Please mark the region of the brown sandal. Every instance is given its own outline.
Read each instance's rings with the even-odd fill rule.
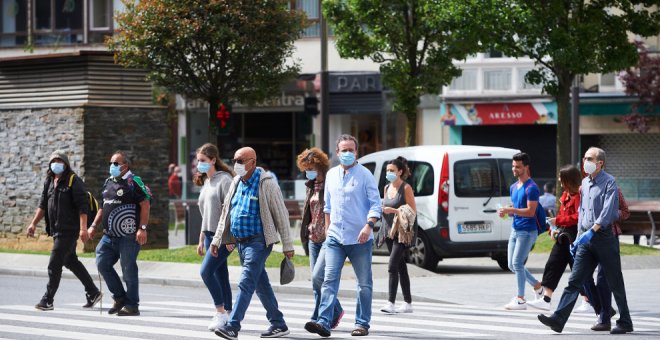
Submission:
[[[369,333],[370,332],[366,329],[361,327],[358,327],[352,331],[351,334],[353,336],[367,336]]]

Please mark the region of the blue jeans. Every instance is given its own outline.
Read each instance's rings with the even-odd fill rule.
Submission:
[[[232,306],[232,296],[227,263],[227,259],[230,253],[223,244],[219,246],[217,257],[212,256],[208,249],[215,233],[210,231],[204,231],[205,239],[204,241],[206,253],[200,268],[200,274],[212,297],[216,307],[222,307],[226,310],[231,310]]]
[[[97,267],[106,282],[108,289],[112,292],[114,300],[124,300],[124,304],[129,307],[138,307],[139,303],[139,292],[138,269],[136,261],[141,247],[137,242],[134,235],[130,235],[122,237],[111,237],[104,234],[96,248],[96,261]],[[126,284],[125,290],[117,272],[113,267],[119,260],[122,269],[123,279]]]
[[[609,228],[595,233],[593,237],[589,243],[578,247],[575,258],[573,268],[570,275],[568,285],[564,290],[557,308],[552,317],[563,325],[566,323],[577,300],[580,289],[587,279],[589,275],[593,275],[594,270],[599,263],[602,267],[605,278],[614,296],[616,303],[619,308],[620,317],[616,324],[626,328],[632,328],[632,321],[630,317],[625,290],[624,282],[621,270],[621,266],[619,244],[616,237]],[[609,308],[609,305],[603,305],[604,308]]]
[[[282,312],[279,309],[278,304],[265,269],[265,262],[272,250],[272,245],[266,247],[264,235],[262,234],[250,240],[242,243],[237,243],[242,269],[236,300],[226,328],[237,331],[241,329],[240,323],[244,318],[247,309],[250,303],[252,296],[255,291],[266,311],[266,315],[273,328],[282,328],[286,327]]]
[[[326,269],[321,291],[321,300],[319,308],[319,314],[318,323],[329,331],[334,315],[334,308],[337,297],[342,269],[347,256],[351,263],[358,281],[357,292],[357,298],[355,322],[356,326],[368,329],[372,312],[372,290],[373,286],[372,277],[372,247],[373,239],[363,244],[344,245],[330,236],[324,243],[325,251]]]
[[[311,319],[313,321],[317,321],[321,294],[321,288],[324,280],[326,263],[325,258],[325,249],[322,242],[317,243],[310,240],[308,244],[309,248],[309,254],[310,266],[312,274],[312,279],[315,307]],[[343,309],[338,299],[336,299],[333,309],[333,323],[340,316],[343,311]]]
[[[511,231],[508,247],[508,266],[511,271],[515,273],[517,285],[517,296],[525,297],[525,280],[531,285],[535,285],[538,281],[529,271],[524,265],[527,258],[537,238],[538,234],[537,230],[514,230]]]

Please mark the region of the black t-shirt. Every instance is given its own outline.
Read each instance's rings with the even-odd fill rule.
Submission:
[[[103,220],[105,227],[105,233],[111,236],[120,237],[130,235],[136,233],[139,220],[140,208],[139,203],[148,198],[146,194],[135,181],[131,174],[125,179],[116,179],[114,178],[106,180],[102,194],[103,200]]]
[[[68,171],[60,177],[56,185],[52,177],[48,177],[45,181],[39,205],[39,207],[47,212],[46,219],[47,232],[52,236],[65,235],[78,235],[80,229],[79,214],[88,214],[87,196],[85,186],[81,179],[76,176],[71,172]],[[71,186],[68,185],[71,180]]]

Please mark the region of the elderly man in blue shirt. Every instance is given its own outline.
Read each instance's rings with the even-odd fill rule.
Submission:
[[[326,175],[325,186],[325,204],[324,208],[327,239],[324,244],[326,265],[324,281],[322,286],[318,320],[308,322],[305,326],[306,330],[324,337],[330,336],[330,329],[333,318],[333,308],[338,292],[342,268],[347,257],[351,262],[358,282],[355,327],[351,334],[355,336],[366,336],[369,332],[372,302],[372,248],[374,223],[380,218],[382,211],[380,196],[375,179],[369,170],[356,162],[358,143],[354,136],[344,134],[337,139],[336,152],[341,164],[330,169]]]
[[[602,149],[591,147],[586,152],[583,160],[585,173],[589,175],[583,179],[580,191],[581,197],[578,220],[579,235],[573,244],[571,251],[575,257],[574,263],[570,277],[568,287],[565,288],[556,311],[549,317],[541,314],[537,317],[543,324],[549,327],[554,331],[560,333],[568,319],[578,297],[580,288],[588,276],[592,274],[599,262],[604,272],[607,281],[611,288],[620,313],[620,318],[610,334],[623,334],[634,331],[627,303],[624,282],[622,274],[618,239],[612,229],[612,224],[618,217],[618,190],[614,177],[604,171],[605,153]]]

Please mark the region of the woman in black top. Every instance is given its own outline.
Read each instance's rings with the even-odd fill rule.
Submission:
[[[405,244],[400,242],[398,233],[391,235],[390,231],[393,226],[394,217],[401,213],[398,208],[406,204],[416,213],[416,206],[412,187],[404,181],[410,174],[406,159],[402,157],[398,157],[388,162],[386,166],[386,178],[390,183],[385,187],[383,201],[383,227],[387,235],[386,242],[390,255],[388,270],[389,274],[389,295],[388,302],[381,309],[382,312],[389,313],[412,313],[411,301],[410,282],[405,259],[405,254],[410,244]],[[394,306],[399,281],[401,283],[402,293],[404,297],[404,302],[398,308]]]

